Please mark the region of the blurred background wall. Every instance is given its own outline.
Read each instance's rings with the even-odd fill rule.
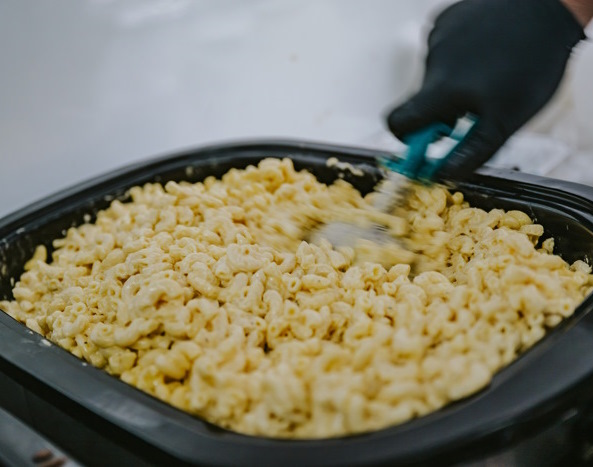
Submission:
[[[424,38],[432,17],[446,2],[439,0],[162,0],[3,0],[0,4],[0,217],[52,192],[127,163],[207,143],[258,137],[290,137],[393,149],[398,145],[384,128],[383,114],[412,91],[421,77]],[[583,44],[572,64],[568,79],[552,105],[534,122],[511,141],[494,164],[519,166],[524,170],[593,184],[593,175],[589,169],[593,158],[593,44]]]

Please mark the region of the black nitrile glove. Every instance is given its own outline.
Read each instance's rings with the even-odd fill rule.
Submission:
[[[478,122],[464,141],[442,166],[437,175],[439,180],[459,180],[469,175],[488,160],[504,143],[509,137],[541,109],[553,95],[560,82],[573,47],[585,37],[583,28],[559,0],[464,0],[449,7],[438,16],[428,40],[429,48],[424,79],[420,91],[403,104],[391,112],[387,120],[390,129],[399,140],[435,121],[454,125],[457,118],[469,113],[478,117]]]

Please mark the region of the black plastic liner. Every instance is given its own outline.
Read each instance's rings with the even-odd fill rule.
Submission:
[[[88,465],[124,465],[179,464],[218,466],[347,466],[453,464],[496,459],[509,465],[552,465],[563,460],[567,454],[579,456],[589,432],[590,406],[593,401],[593,299],[590,295],[571,316],[507,368],[498,373],[489,387],[475,395],[419,419],[371,433],[325,440],[283,440],[246,436],[223,430],[174,408],[94,368],[36,334],[4,313],[0,313],[0,404]],[[130,166],[68,189],[0,220],[0,299],[10,299],[12,286],[38,243],[51,248],[52,240],[62,236],[69,227],[83,224],[85,214],[93,216],[116,198],[124,200],[129,187],[151,181],[185,180],[199,181],[210,175],[220,176],[233,167],[245,167],[267,157],[291,157],[297,169],[307,168],[326,184],[336,179],[339,174],[364,193],[370,191],[381,177],[374,165],[375,151],[298,142],[259,142],[214,146]],[[487,169],[457,187],[473,205],[487,210],[495,207],[522,210],[544,226],[546,235],[556,238],[556,250],[567,262],[589,258],[593,248],[593,188],[504,170]],[[328,157],[336,157],[364,170],[362,178],[325,166]]]

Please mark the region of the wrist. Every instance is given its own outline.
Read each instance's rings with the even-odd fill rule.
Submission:
[[[580,24],[585,28],[589,22],[593,19],[593,0],[560,0],[573,15]]]

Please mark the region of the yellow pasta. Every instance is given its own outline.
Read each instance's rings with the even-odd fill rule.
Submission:
[[[547,239],[537,251],[535,247],[544,230],[522,212],[471,208],[460,193],[450,193],[442,187],[415,187],[406,206],[387,216],[371,210],[372,195],[365,198],[343,179],[327,187],[306,171],[296,172],[290,160],[266,159],[256,167],[229,171],[220,181],[210,177],[202,183],[173,182],[131,188],[129,203],[115,201],[98,215],[95,223],[69,229],[64,239],[56,239],[51,257],[39,246],[13,291],[14,301],[0,303],[0,307],[16,319],[86,361],[175,406],[224,427],[248,434],[290,438],[322,438],[378,429],[421,416],[488,386],[493,374],[543,337],[546,331],[571,314],[592,287],[591,268],[581,260],[570,266],[553,253],[553,239]],[[324,240],[315,245],[303,240],[318,223],[347,217],[362,223],[381,222],[397,236],[403,235],[412,254],[364,243],[354,248],[334,248]]]

